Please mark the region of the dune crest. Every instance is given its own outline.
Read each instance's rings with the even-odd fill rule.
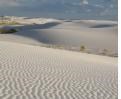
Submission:
[[[34,45],[39,45],[54,46],[58,47],[59,46],[63,47],[63,49],[67,49],[76,51],[80,51],[81,46],[84,46],[85,48],[85,52],[95,54],[100,54],[110,56],[118,56],[118,43],[117,22],[113,21],[97,20],[73,20],[69,21],[65,20],[56,20],[42,19],[44,20],[37,18],[39,19],[28,19],[24,18],[26,19],[20,19],[26,22],[26,21],[31,23],[22,25],[14,26],[7,26],[9,27],[17,29],[18,31],[17,33],[6,35],[8,34],[2,35],[0,35],[0,40],[5,41],[9,41],[23,43]],[[42,22],[45,21],[44,23]],[[34,21],[34,25],[33,23]]]

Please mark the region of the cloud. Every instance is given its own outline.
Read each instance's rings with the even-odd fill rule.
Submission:
[[[27,5],[28,3],[28,5],[33,3],[34,2],[38,1],[38,2],[42,0],[0,0],[0,6],[16,6]]]
[[[19,6],[19,2],[18,2],[15,0],[0,0],[0,6]]]
[[[59,3],[63,4],[67,3],[70,4],[76,2],[74,3],[79,3],[80,1],[80,0],[0,0],[0,5],[1,5],[5,6],[4,5],[8,6],[12,6],[25,5],[38,4],[40,5],[43,4],[55,4]],[[88,1],[86,0],[81,0],[81,2],[83,4],[88,4]],[[35,5],[35,6],[36,6],[37,5]]]
[[[87,5],[89,3],[88,0],[82,0],[81,3],[82,4]]]

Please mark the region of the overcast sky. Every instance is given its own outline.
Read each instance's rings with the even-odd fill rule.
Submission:
[[[63,18],[72,18],[77,19],[75,18],[88,19],[110,19],[117,20],[117,0],[0,0],[0,15],[11,15],[20,16],[37,17],[46,17]]]

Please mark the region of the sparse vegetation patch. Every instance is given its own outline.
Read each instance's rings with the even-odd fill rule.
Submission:
[[[0,34],[6,34],[13,33],[17,32],[17,30],[12,28],[10,29],[0,29]]]
[[[18,25],[19,23],[14,21],[6,22],[8,21],[0,21],[0,25]]]
[[[83,45],[80,46],[80,51],[83,51],[81,52],[85,51],[86,47]]]

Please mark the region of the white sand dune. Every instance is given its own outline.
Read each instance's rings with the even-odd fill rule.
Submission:
[[[67,51],[48,48],[41,47],[37,46],[32,46],[23,44],[6,42],[0,41],[0,99],[117,99],[117,58],[113,58],[104,56],[92,55],[82,53]]]
[[[88,52],[92,52],[90,53],[98,54],[102,53],[105,49],[107,50],[109,55],[116,56],[117,56],[118,50],[118,43],[117,22],[113,21],[108,21],[90,20],[75,20],[71,21],[52,21],[44,24],[40,24],[26,25],[17,27],[15,27],[19,29],[19,32],[14,34],[4,34],[0,35],[0,40],[6,41],[10,41],[22,43],[37,45],[47,44],[48,45],[56,45],[64,47],[65,49],[67,48],[71,49],[80,50],[80,47],[84,45],[87,51]],[[35,22],[36,24],[36,21]]]

